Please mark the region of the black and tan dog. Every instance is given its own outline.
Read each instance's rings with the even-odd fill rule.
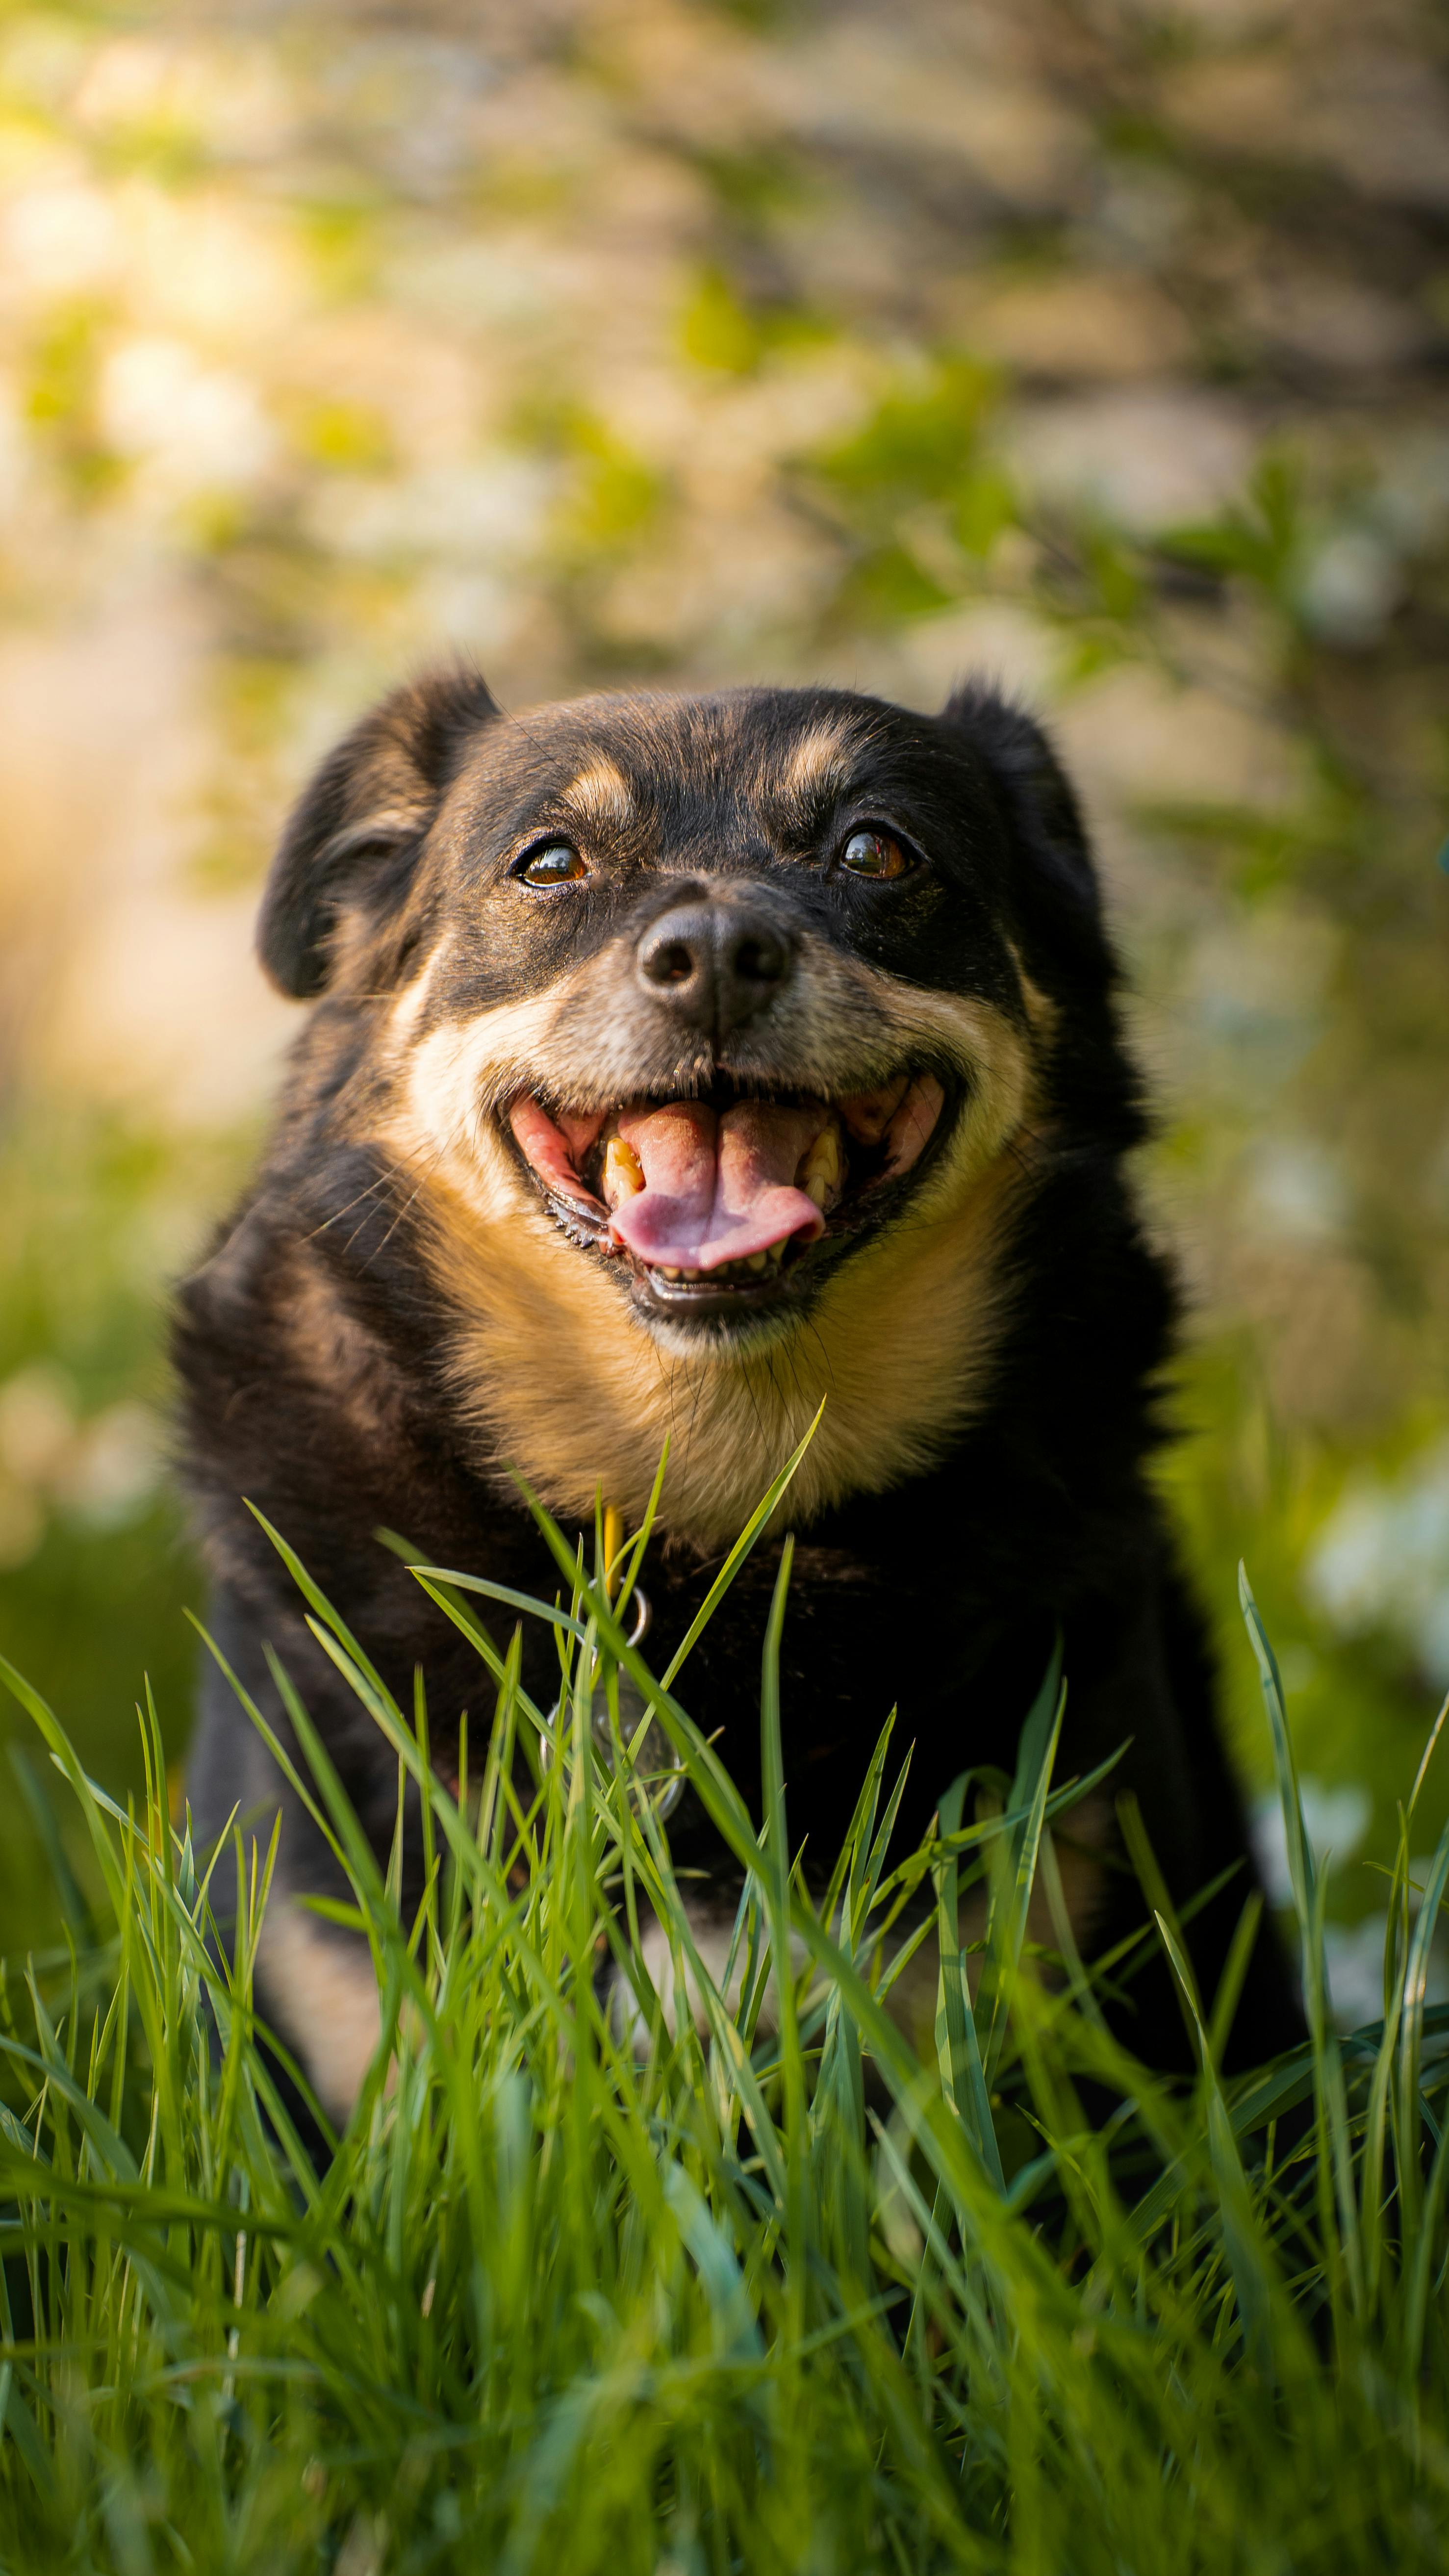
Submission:
[[[1081,1773],[1114,1748],[1176,1899],[1241,1864],[1191,1930],[1200,1979],[1210,1993],[1252,1878],[1240,1811],[1215,1728],[1204,1648],[1144,1469],[1173,1302],[1161,1263],[1143,1242],[1122,1162],[1144,1122],[1114,1013],[1115,968],[1077,806],[1037,727],[984,690],[964,689],[936,719],[830,690],[599,697],[507,718],[475,676],[454,672],[389,698],[329,758],[291,817],[263,904],[261,956],[280,986],[312,1003],[261,1177],[180,1300],[190,1471],[215,1584],[214,1620],[230,1662],[279,1722],[263,1641],[288,1665],[381,1852],[394,1833],[396,1765],[302,1623],[299,1604],[245,1497],[287,1535],[406,1705],[421,1664],[442,1764],[480,1667],[374,1533],[392,1524],[440,1561],[552,1598],[556,1575],[506,1469],[515,1466],[566,1523],[591,1524],[597,1491],[637,1526],[667,1434],[666,1541],[648,1575],[659,1648],[678,1642],[726,1548],[821,1403],[826,1413],[787,1502],[798,1543],[783,1674],[791,1833],[828,1864],[890,1705],[916,1749],[900,1837],[918,1839],[944,1786],[967,1765],[1005,1766],[1060,1625],[1071,1689],[1059,1774]],[[221,1680],[206,1683],[190,1788],[201,1833],[283,1811],[280,1876],[263,1953],[263,2000],[334,2112],[347,2109],[378,2033],[367,1953],[292,1900],[334,1886],[329,1857]],[[748,1798],[757,1796],[759,1645],[779,1547],[760,1547],[689,1671],[689,1702]],[[1105,1796],[1079,1827],[1070,1894],[1083,1947],[1101,1949],[1145,1912]],[[1291,2042],[1299,2026],[1285,1972],[1264,1936],[1236,2023],[1240,2063]],[[1164,1980],[1145,1979],[1127,2031],[1148,2057],[1179,2059],[1183,2033]],[[677,1862],[708,1868],[722,1856],[689,1797],[669,1826]],[[524,1681],[552,1697],[553,1641],[530,1622]]]

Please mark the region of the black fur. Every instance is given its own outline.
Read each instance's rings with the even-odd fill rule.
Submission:
[[[1239,1801],[1217,1733],[1204,1637],[1147,1471],[1175,1315],[1171,1280],[1142,1235],[1123,1158],[1144,1134],[1144,1113],[1116,1023],[1114,961],[1076,801],[1038,726],[982,688],[962,689],[936,720],[833,693],[752,692],[719,701],[596,700],[514,727],[465,673],[405,691],[362,724],[324,766],[287,827],[262,911],[261,955],[286,990],[318,999],[258,1181],[181,1297],[176,1339],[192,1488],[214,1577],[218,1642],[250,1690],[282,1722],[262,1653],[269,1640],[293,1674],[380,1854],[393,1833],[396,1765],[305,1629],[297,1600],[244,1498],[282,1529],[405,1704],[420,1664],[445,1767],[462,1707],[486,1716],[478,1663],[374,1535],[388,1524],[438,1561],[552,1597],[553,1566],[500,1466],[462,1426],[444,1359],[455,1319],[368,1126],[379,1012],[448,932],[453,940],[436,1008],[460,1018],[546,986],[579,959],[621,957],[682,881],[731,884],[908,987],[978,993],[1020,1018],[1018,964],[1051,1006],[1044,1154],[1010,1246],[1008,1310],[984,1410],[949,1434],[934,1465],[887,1494],[857,1494],[800,1531],[782,1671],[792,1836],[829,1864],[886,1711],[899,1703],[898,1743],[916,1747],[899,1840],[919,1838],[943,1788],[966,1765],[1011,1767],[1019,1728],[1061,1627],[1070,1686],[1061,1777],[1128,1743],[1115,1785],[1135,1793],[1170,1890],[1182,1904],[1226,1867],[1237,1874],[1190,1931],[1199,1980],[1210,1995],[1253,1876]],[[783,745],[827,721],[851,734],[866,803],[918,838],[931,864],[896,888],[861,888],[822,862],[832,825],[822,811],[773,825],[757,784]],[[202,1834],[283,1808],[283,1886],[331,1889],[331,1863],[218,1676],[206,1679],[190,1789]],[[528,901],[505,872],[522,837],[553,829],[560,783],[594,747],[609,751],[640,792],[643,814],[575,904]],[[779,1543],[759,1548],[688,1672],[685,1699],[757,1809],[760,1644]],[[1265,1931],[1236,2021],[1232,2060],[1253,2063],[1301,2035],[1287,1972]],[[660,1662],[685,1630],[719,1559],[680,1542],[655,1555],[647,1579]],[[1164,1974],[1139,1979],[1123,2027],[1136,2048],[1165,2067],[1184,2062],[1183,2027]],[[1094,1938],[1104,1947],[1145,1916],[1136,1880],[1120,1865]],[[669,1829],[677,1862],[713,1870],[721,1855],[689,1799]],[[553,1642],[532,1624],[524,1637],[524,1681],[546,1703],[554,1691]],[[908,1188],[874,1227],[909,1220]],[[299,1359],[301,1297],[313,1321]]]

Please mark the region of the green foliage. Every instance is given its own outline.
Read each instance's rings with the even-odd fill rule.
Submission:
[[[746,375],[757,366],[764,344],[756,318],[747,311],[720,270],[710,268],[700,275],[683,309],[680,324],[681,348],[695,365]]]
[[[1222,574],[1238,576],[1261,592],[1275,607],[1292,612],[1304,548],[1303,478],[1290,454],[1269,449],[1260,457],[1245,497],[1210,524],[1175,529],[1164,540],[1164,551]]]
[[[666,495],[666,482],[651,464],[594,413],[566,401],[544,398],[521,408],[514,427],[520,442],[548,459],[557,477],[557,497],[550,522],[549,547],[561,581],[567,586],[614,566],[658,520]]]
[[[790,1568],[785,1550],[761,1676],[765,1821],[759,1834],[677,1695],[627,1644],[625,1602],[649,1537],[589,1569],[540,1510],[569,1607],[526,1605],[555,1628],[563,1680],[558,1713],[534,1707],[445,1569],[417,1569],[433,1600],[478,1644],[496,1711],[453,1800],[430,1772],[425,1706],[405,1715],[280,1539],[320,1639],[421,1796],[425,1891],[416,1920],[399,1911],[399,1846],[381,1871],[281,1670],[305,1767],[293,1775],[342,1863],[380,1982],[380,2044],[351,2120],[319,2167],[304,2148],[253,2009],[253,1972],[274,1855],[237,1832],[210,1864],[168,1819],[155,1711],[143,1719],[144,1805],[125,1811],[96,1788],[45,1702],[8,1672],[84,1823],[108,1934],[76,1920],[70,1949],[8,1977],[0,2033],[0,2236],[8,2310],[0,2343],[0,2557],[9,2569],[448,2570],[1015,2570],[1048,2576],[1438,2568],[1449,2528],[1449,2350],[1443,2311],[1449,2014],[1425,2006],[1429,1940],[1449,1879],[1449,1833],[1415,1902],[1408,1871],[1421,1763],[1391,1880],[1382,2024],[1340,2043],[1323,2008],[1322,1908],[1272,1653],[1245,1592],[1284,1812],[1314,2036],[1296,2058],[1229,2086],[1217,2070],[1253,1918],[1216,1999],[1196,1994],[1171,1920],[1143,1930],[1175,1959],[1202,2060],[1195,2086],[1168,2088],[1110,2040],[1055,1895],[1061,1954],[1049,1960],[1025,1941],[1031,1885],[1058,1891],[1051,1828],[1089,1784],[1054,1779],[1061,1696],[1054,1670],[1023,1728],[1016,1778],[966,1813],[966,1780],[943,1801],[932,1841],[887,1875],[892,1729],[884,1728],[831,1886],[812,1895],[789,1853],[778,1667]],[[743,1880],[732,1955],[717,1983],[701,1963],[634,1743],[598,1760],[593,1701],[626,1672],[735,1854]],[[936,2061],[918,2062],[885,2009],[891,1981],[934,1924],[939,1936]],[[956,1923],[965,1896],[986,1907],[969,1979]],[[641,1934],[654,1916],[669,1959],[651,1980]],[[1084,2119],[1080,2085],[1118,2104],[1105,2128]]]
[[[1249,1559],[1266,1620],[1291,1679],[1292,1728],[1299,1768],[1324,1784],[1359,1783],[1372,1804],[1358,1847],[1340,1856],[1328,1896],[1328,1918],[1352,1924],[1380,1911],[1401,1828],[1403,1789],[1419,1758],[1425,1693],[1413,1655],[1380,1628],[1342,1636],[1304,1589],[1302,1569],[1344,1483],[1345,1459],[1325,1446],[1275,1426],[1264,1398],[1262,1374],[1242,1339],[1224,1337],[1194,1355],[1180,1375],[1172,1413],[1181,1439],[1165,1453],[1157,1471],[1192,1565],[1217,1658],[1224,1715],[1239,1773],[1252,1791],[1264,1790],[1272,1776],[1256,1683],[1241,1654],[1238,1601],[1227,1573],[1240,1546]],[[1420,1852],[1449,1821],[1449,1765],[1423,1783],[1417,1815]]]
[[[959,508],[968,500],[981,434],[1004,390],[998,371],[962,353],[945,353],[886,392],[860,431],[816,459],[820,479],[874,524],[887,523],[896,512],[927,500]]]
[[[366,473],[385,471],[395,462],[386,421],[373,405],[332,399],[299,408],[293,434],[299,453],[310,463],[335,472]]]
[[[103,500],[121,477],[125,468],[101,436],[96,419],[96,380],[105,316],[91,300],[79,299],[50,311],[33,341],[21,402],[27,425],[50,454],[74,507],[81,508]]]
[[[986,436],[1004,393],[1000,371],[964,353],[946,350],[922,367],[901,370],[856,434],[819,451],[807,463],[808,486],[836,519],[848,541],[847,559],[833,613],[853,624],[885,626],[935,611],[975,590],[998,539],[1019,519],[1014,486]]]
[[[187,1711],[196,1656],[181,1615],[197,1586],[176,1497],[164,1484],[169,1441],[154,1276],[178,1271],[200,1249],[199,1196],[223,1204],[237,1168],[231,1152],[199,1139],[185,1151],[111,1118],[57,1113],[13,1130],[0,1151],[0,1189],[7,1212],[8,1249],[0,1273],[0,1639],[12,1660],[39,1674],[65,1707],[86,1763],[118,1791],[141,1785],[133,1714],[148,1666],[169,1712]],[[8,1948],[46,1945],[59,1929],[54,1895],[26,1806],[0,1796],[0,1944]],[[175,1724],[173,1758],[184,1738],[184,1723]]]
[[[730,151],[698,147],[693,162],[707,181],[723,213],[747,233],[767,234],[771,219],[797,205],[805,191],[804,173],[797,157],[768,146]]]
[[[680,316],[680,344],[684,355],[697,367],[728,375],[751,376],[773,352],[787,351],[829,336],[829,327],[822,318],[790,306],[747,304],[722,268],[710,265],[698,274]]]

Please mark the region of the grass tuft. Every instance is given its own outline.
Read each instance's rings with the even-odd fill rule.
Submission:
[[[727,2571],[1019,2571],[1025,2576],[1441,2568],[1448,2525],[1449,2012],[1427,2003],[1431,1938],[1449,1882],[1449,1833],[1417,1889],[1408,1866],[1418,1778],[1405,1805],[1389,1912],[1382,2023],[1342,2039],[1329,2012],[1321,1907],[1273,1653],[1244,1586],[1284,1802],[1311,2040],[1250,2079],[1224,2080],[1221,2046],[1256,1919],[1250,1909],[1219,1997],[1197,1993],[1169,1913],[1143,1928],[1173,1959],[1200,2059],[1195,2085],[1164,2084],[1113,2039],[1061,1908],[1052,1826],[1092,1784],[1056,1779],[1062,1676],[1055,1663],[1024,1723],[1015,1779],[954,1783],[920,1852],[885,1867],[901,1768],[885,1724],[829,1888],[811,1890],[790,1847],[779,1654],[791,1563],[784,1549],[760,1682],[765,1815],[760,1831],[680,1700],[627,1640],[642,1546],[591,1569],[539,1508],[564,1600],[510,1605],[553,1626],[562,1672],[557,1710],[540,1710],[469,1608],[464,1577],[421,1567],[418,1581],[475,1642],[494,1694],[493,1723],[455,1800],[430,1771],[425,1704],[403,1711],[281,1538],[317,1635],[424,1800],[424,1897],[404,1914],[398,1858],[378,1866],[286,1674],[276,1667],[299,1761],[252,1710],[340,1858],[379,1979],[382,2040],[353,2117],[324,2161],[307,2152],[253,2001],[253,1971],[276,1847],[235,1830],[213,1858],[169,1822],[160,1725],[144,1711],[145,1805],[125,1812],[87,1777],[59,1720],[4,1666],[89,1834],[102,1917],[68,1884],[66,1949],[9,1969],[0,1992],[0,2564],[8,2571],[496,2571],[721,2576]],[[732,1957],[716,1984],[699,1956],[658,1815],[660,1730],[740,1865]],[[919,2057],[889,2015],[891,1984],[923,1956],[937,1960],[936,2053]],[[1050,1962],[1028,1939],[1028,1899],[1041,1883],[1062,1945]],[[657,1917],[669,1966],[652,1979],[643,1935]],[[595,1733],[599,1691],[611,1711],[612,1763]]]

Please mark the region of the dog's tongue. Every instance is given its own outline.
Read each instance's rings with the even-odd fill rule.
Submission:
[[[628,1249],[653,1266],[707,1270],[742,1259],[795,1235],[812,1242],[823,1231],[824,1219],[810,1198],[793,1184],[802,1159],[823,1128],[829,1114],[823,1106],[794,1108],[767,1101],[741,1101],[720,1115],[705,1105],[681,1101],[653,1109],[625,1112],[618,1121],[617,1135],[633,1150],[643,1174],[644,1187],[612,1202],[612,1232]]]

